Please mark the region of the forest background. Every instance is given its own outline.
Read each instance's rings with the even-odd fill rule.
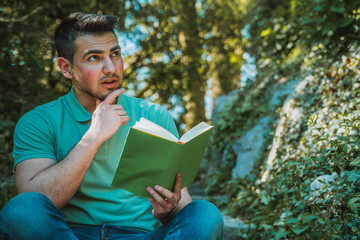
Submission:
[[[200,121],[210,121],[210,115],[214,100],[235,90],[237,98],[217,115],[218,121],[214,123],[215,129],[200,178],[208,187],[208,194],[222,194],[228,197],[218,204],[235,217],[240,217],[246,224],[237,233],[240,238],[271,239],[291,238],[304,239],[357,239],[360,234],[360,221],[357,210],[360,206],[359,167],[360,144],[358,137],[360,126],[358,121],[360,98],[360,50],[359,46],[360,18],[360,0],[136,0],[81,0],[77,1],[61,0],[48,1],[2,0],[0,4],[0,77],[0,195],[0,207],[14,195],[12,163],[13,133],[16,122],[23,114],[38,105],[53,100],[67,92],[71,86],[70,82],[62,77],[56,66],[56,53],[52,38],[53,32],[60,20],[74,11],[81,11],[114,15],[120,18],[118,33],[125,64],[124,85],[128,93],[166,106],[173,114],[180,131],[185,131]],[[244,178],[232,178],[231,171],[235,166],[236,155],[232,149],[233,144],[263,117],[270,115],[275,119],[267,138],[267,143],[252,172]],[[302,95],[295,95],[291,107],[301,109],[301,117],[295,121],[287,116],[281,132],[281,146],[277,150],[275,163],[269,168],[266,162],[271,146],[272,138],[283,114],[282,106],[286,101],[286,95],[275,108],[268,105],[270,92],[273,87],[294,79],[308,79]],[[310,186],[316,178],[325,175],[336,176],[330,187],[326,181],[315,197],[310,194]],[[246,73],[247,60],[252,60],[255,68],[251,78]],[[261,180],[266,172],[266,182]]]

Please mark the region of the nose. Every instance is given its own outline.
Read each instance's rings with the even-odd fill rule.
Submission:
[[[112,59],[110,58],[105,58],[104,63],[103,70],[104,74],[109,75],[111,75],[115,73],[116,71],[116,66]]]

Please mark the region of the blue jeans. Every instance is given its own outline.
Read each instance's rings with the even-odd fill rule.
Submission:
[[[94,240],[103,240],[124,239],[128,240],[137,239],[148,240],[153,239],[158,240],[162,239],[183,240],[189,239],[204,240],[216,240],[222,238],[223,228],[223,220],[221,215],[217,208],[209,202],[205,201],[194,201],[190,203],[177,213],[170,222],[161,226],[150,232],[144,232],[107,224],[97,226],[69,227],[63,218],[61,213],[46,196],[39,193],[30,192],[18,195],[9,201],[0,212],[0,240],[6,240],[11,239],[20,240],[24,239],[29,240],[68,240],[79,239]]]

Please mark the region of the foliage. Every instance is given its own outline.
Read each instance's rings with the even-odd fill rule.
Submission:
[[[247,214],[250,219],[250,228],[241,232],[241,236],[245,238],[277,239],[281,238],[302,239],[357,239],[360,233],[360,220],[358,213],[360,190],[358,182],[360,175],[359,166],[360,144],[358,137],[360,126],[359,118],[345,118],[342,123],[342,129],[348,132],[347,136],[339,136],[333,140],[329,140],[330,136],[322,138],[330,147],[324,149],[322,153],[300,159],[292,158],[278,160],[282,167],[277,168],[273,174],[272,179],[264,183],[259,181],[254,183],[243,182],[237,196],[233,201],[231,207],[240,211],[248,210]],[[315,120],[310,117],[309,126],[315,126],[321,136],[323,136],[323,128],[317,126]],[[329,181],[325,179],[330,176],[336,176]]]
[[[249,48],[257,57],[258,61],[265,61],[269,59],[279,64],[284,60],[294,57],[299,51],[315,49],[321,49],[324,55],[336,57],[340,54],[348,52],[350,44],[358,45],[359,41],[357,36],[359,31],[359,0],[306,0],[302,1],[296,0],[281,1],[265,0],[255,0],[249,8],[248,22],[251,26],[249,32],[252,37],[249,43],[253,46]]]
[[[225,203],[228,212],[246,221],[247,225],[239,231],[239,237],[247,239],[358,239],[360,226],[358,217],[359,197],[359,143],[358,139],[359,125],[360,50],[357,36],[359,29],[359,1],[327,1],[323,0],[291,1],[279,1],[257,0],[248,6],[246,19],[249,24],[249,35],[244,42],[245,49],[255,56],[258,73],[256,81],[245,90],[240,92],[238,100],[223,112],[221,120],[216,124],[215,135],[212,141],[213,150],[208,156],[209,163],[215,162],[213,175],[205,180],[211,185],[209,192],[227,194],[230,200]],[[234,142],[262,117],[269,115],[285,119],[282,133],[278,136],[280,143],[276,153],[276,160],[271,167],[264,164],[268,154],[266,150],[254,171],[245,179],[231,179],[231,172],[236,156],[228,153]],[[286,112],[279,108],[275,110],[269,107],[269,97],[266,90],[259,94],[256,89],[266,88],[295,77],[300,77],[299,88],[288,102],[289,106]],[[271,171],[265,182],[260,180],[265,171]],[[271,142],[267,142],[267,149],[271,148]],[[220,179],[226,181],[219,184]],[[321,186],[316,190],[315,185]],[[251,113],[246,113],[247,108]]]
[[[359,162],[360,144],[358,139],[360,127],[359,109],[360,103],[359,97],[360,77],[360,49],[353,48],[347,56],[343,56],[339,61],[333,62],[328,59],[302,67],[303,71],[312,74],[302,80],[303,88],[296,93],[291,100],[291,105],[287,112],[279,112],[287,115],[282,134],[278,137],[281,141],[277,153],[276,162],[273,166],[268,179],[264,182],[259,180],[266,167],[260,164],[260,171],[256,171],[253,176],[242,179],[229,179],[229,171],[216,172],[210,181],[228,180],[212,186],[211,191],[216,192],[221,189],[223,193],[228,194],[230,201],[222,204],[227,205],[227,212],[241,218],[247,222],[247,228],[242,228],[238,235],[245,239],[357,239],[359,235],[359,229],[358,207],[359,193],[358,180],[360,176]],[[239,131],[234,133],[236,127],[223,135],[219,144],[232,132],[232,137],[226,144],[230,144],[240,136]],[[250,91],[246,91],[250,99],[254,99],[253,108],[257,101],[264,103],[262,108],[266,110],[266,101],[258,101],[259,96]],[[217,128],[226,130],[227,122],[220,122]],[[227,162],[230,169],[235,156],[230,156]],[[256,81],[251,89],[258,87]],[[244,124],[243,132],[249,125]],[[301,113],[294,116],[290,113]],[[241,106],[238,101],[234,105]],[[244,115],[245,120],[250,115]],[[257,121],[253,116],[251,121]],[[314,187],[320,185],[319,190]],[[217,134],[222,135],[220,130]]]
[[[16,193],[15,190],[14,182],[14,178],[13,176],[9,177],[6,177],[2,175],[0,175],[0,209],[13,197],[14,197]]]
[[[139,44],[139,50],[135,55],[129,56],[126,60],[129,64],[126,73],[130,88],[135,91],[137,96],[148,98],[156,102],[167,105],[168,109],[175,109],[180,114],[178,122],[185,124],[188,130],[199,122],[205,120],[205,94],[207,87],[207,80],[211,78],[213,82],[212,91],[216,96],[227,93],[234,88],[239,81],[240,71],[242,60],[240,25],[240,1],[227,1],[211,0],[171,1],[158,0],[145,3],[133,1],[129,9],[133,21],[126,25],[129,36]],[[142,72],[146,72],[147,78],[143,79]]]

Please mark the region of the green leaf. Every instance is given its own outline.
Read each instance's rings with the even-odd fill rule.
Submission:
[[[353,160],[350,164],[352,166],[354,166],[360,163],[360,156],[359,156]]]
[[[341,4],[332,5],[330,8],[331,11],[334,12],[339,13],[343,13],[345,9],[344,7],[344,3],[339,3]]]
[[[277,232],[275,236],[275,239],[279,239],[284,237],[288,234],[290,233],[290,232],[282,230],[281,230]]]
[[[347,117],[348,117],[349,114],[348,113],[346,109],[344,112],[344,116]]]
[[[358,209],[360,205],[359,203],[352,203],[348,204],[349,208],[356,214],[358,214]]]
[[[306,213],[304,214],[300,217],[300,218],[303,223],[307,223],[312,220],[318,218],[310,213]]]
[[[287,223],[285,224],[298,224],[299,222],[297,218],[291,218],[285,222]]]
[[[358,214],[358,208],[360,207],[360,203],[357,202],[360,200],[360,197],[353,197],[355,198],[351,198],[348,202],[347,204],[350,209],[356,214]]]
[[[273,226],[272,225],[262,224],[261,223],[261,228],[262,226],[265,230],[269,230],[273,228]]]
[[[292,231],[296,234],[298,235],[307,230],[310,226],[298,226],[292,229]]]
[[[317,218],[317,219],[320,224],[324,224],[325,222],[322,218],[318,217]]]
[[[313,22],[314,20],[313,19],[304,17],[303,20],[303,24],[308,24]]]
[[[348,204],[354,203],[360,200],[360,197],[356,197],[349,199]]]
[[[317,11],[322,11],[325,7],[327,5],[323,4],[321,4],[319,5],[312,10],[319,12]]]
[[[268,205],[269,201],[268,200],[268,196],[266,191],[262,191],[261,194],[261,201],[266,205]]]
[[[338,26],[343,27],[345,27],[351,24],[354,20],[353,18],[344,18],[340,21],[339,22]]]
[[[333,32],[336,28],[336,25],[332,22],[327,22],[324,27],[322,31],[322,35],[325,35],[329,33],[329,32]]]

